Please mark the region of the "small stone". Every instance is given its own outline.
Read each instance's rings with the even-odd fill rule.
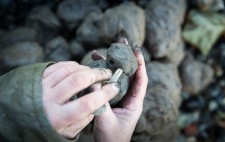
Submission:
[[[57,37],[49,41],[44,49],[45,55],[45,60],[48,61],[56,61],[54,62],[62,61],[66,61],[70,60],[71,57],[67,41],[62,37],[60,36]]]
[[[167,93],[177,105],[178,106],[179,106],[181,102],[181,98],[180,95],[182,86],[181,83],[176,66],[172,64],[167,64],[154,61],[147,64],[146,66],[148,78],[148,88],[153,88],[159,86],[163,87],[166,91],[167,89]]]
[[[160,6],[164,8],[164,9],[168,10],[168,12],[172,14],[171,17],[172,15],[175,19],[174,23],[175,22],[179,23],[181,25],[183,23],[185,16],[187,6],[186,1],[187,0],[151,0],[147,5],[148,9],[150,4],[152,8],[157,9],[159,5]]]
[[[75,60],[79,60],[83,58],[85,56],[86,52],[86,51],[81,43],[75,39],[76,40],[72,40],[69,45],[69,48],[70,52]]]
[[[26,20],[26,24],[27,26],[32,28],[38,31],[38,35],[39,41],[43,44],[47,43],[48,41],[57,35],[61,26],[61,24],[58,19],[52,11],[47,7],[43,6],[44,7],[35,7],[28,16],[28,17]]]
[[[144,115],[141,115],[137,123],[134,133],[143,133],[145,130],[147,125],[147,121]]]
[[[177,43],[176,47],[177,45],[176,49],[173,50],[169,52],[167,56],[166,57],[166,58],[169,62],[175,64],[173,65],[179,66],[185,56],[184,45],[184,41],[183,43],[182,39]]]
[[[22,27],[15,29],[9,32],[4,34],[4,35],[0,40],[0,48],[5,48],[5,47],[13,45],[17,43],[29,41],[37,41],[37,33],[34,29]]]
[[[213,81],[213,71],[211,67],[206,64],[200,62],[194,59],[190,53],[187,53],[186,57],[184,59],[181,64],[180,69],[180,75],[182,82],[183,86],[183,90],[191,94],[197,94]]]
[[[146,47],[154,58],[161,58],[167,56],[172,51],[176,50],[177,46],[180,41],[181,34],[179,33],[181,32],[180,25],[177,21],[170,9],[166,8],[159,3],[154,1],[150,1],[145,11],[146,15],[146,42],[147,46]]]
[[[35,63],[43,61],[43,50],[37,43],[33,42],[21,42],[8,47],[1,50],[0,55],[1,64],[4,66],[8,69],[13,69],[13,68],[21,66]]]
[[[83,22],[78,28],[76,34],[79,39],[80,42],[86,47],[90,49],[92,49],[98,47],[99,47],[100,41],[99,37],[100,31],[100,22],[103,16],[103,14],[102,13],[98,11],[99,12],[93,12],[88,15]]]
[[[61,20],[65,23],[69,30],[72,30],[76,28],[88,14],[94,11],[100,11],[100,10],[95,4],[92,0],[63,0],[59,5],[57,9],[57,14]]]

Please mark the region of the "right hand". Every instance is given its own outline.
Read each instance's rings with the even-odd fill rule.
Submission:
[[[107,80],[112,77],[112,72],[107,69],[92,69],[86,66],[81,65],[75,62],[69,61],[67,62],[60,62],[53,65],[49,67],[44,71],[42,79],[42,92],[43,94],[42,99],[45,111],[46,111],[47,117],[50,123],[57,132],[66,138],[70,139],[74,137],[88,124],[91,122],[94,116],[92,113],[105,104],[119,93],[119,89],[117,84],[110,84],[106,85],[95,91],[85,95],[75,100],[71,101],[70,102],[70,98],[86,88],[97,82]]]

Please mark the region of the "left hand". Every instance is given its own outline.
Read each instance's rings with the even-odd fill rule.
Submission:
[[[134,130],[143,108],[143,102],[146,91],[148,80],[143,56],[139,48],[138,47],[134,53],[137,57],[138,63],[138,68],[134,76],[134,78],[131,85],[132,85],[129,91],[126,95],[124,99],[122,101],[122,108],[111,108],[109,104],[110,103],[106,103],[106,110],[103,114],[99,116],[95,116],[94,127],[94,135],[95,141],[102,142],[118,142],[116,141],[126,142],[130,141]]]

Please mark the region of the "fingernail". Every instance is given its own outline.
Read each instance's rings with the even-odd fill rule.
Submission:
[[[112,75],[112,71],[109,69],[105,69],[105,70],[107,74],[107,75],[111,77]]]
[[[113,85],[113,89],[118,92],[120,91],[120,87],[118,83],[112,83]]]
[[[134,52],[138,53],[142,53],[141,49],[136,45],[133,50],[134,50]]]

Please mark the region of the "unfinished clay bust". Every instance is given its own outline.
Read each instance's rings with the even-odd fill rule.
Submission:
[[[123,71],[119,78],[117,82],[120,86],[120,90],[119,95],[118,95],[110,101],[110,105],[113,106],[117,105],[118,103],[123,97],[126,93],[129,86],[129,77],[133,75],[136,72],[138,65],[136,57],[133,52],[131,46],[128,45],[128,42],[126,38],[120,38],[118,42],[116,43],[111,44],[111,45],[107,51],[106,55],[106,59],[104,56],[104,52],[103,51],[103,55],[99,52],[95,52],[90,55],[92,53],[89,53],[88,57],[83,57],[86,58],[82,60],[82,63],[91,67],[92,68],[106,68],[111,69],[114,74],[119,67]],[[105,109],[104,105],[93,114],[98,115],[102,113]],[[90,58],[91,55],[92,59],[88,59]]]
[[[128,42],[126,38],[120,38],[120,40],[116,43],[111,44],[111,45],[107,52],[107,56],[106,59],[101,59],[103,58],[96,59],[89,63],[89,66],[92,68],[107,68],[111,69],[114,74],[118,68],[122,69],[123,73],[122,74],[117,81],[120,87],[120,90],[119,95],[118,95],[110,101],[110,105],[113,106],[115,106],[122,98],[126,93],[128,89],[129,85],[129,76],[131,76],[136,72],[138,65],[136,57],[133,52],[131,46],[128,45]],[[105,109],[104,106],[97,111],[93,114],[97,115],[101,114],[104,109]],[[96,58],[94,57],[92,56],[92,58]]]

